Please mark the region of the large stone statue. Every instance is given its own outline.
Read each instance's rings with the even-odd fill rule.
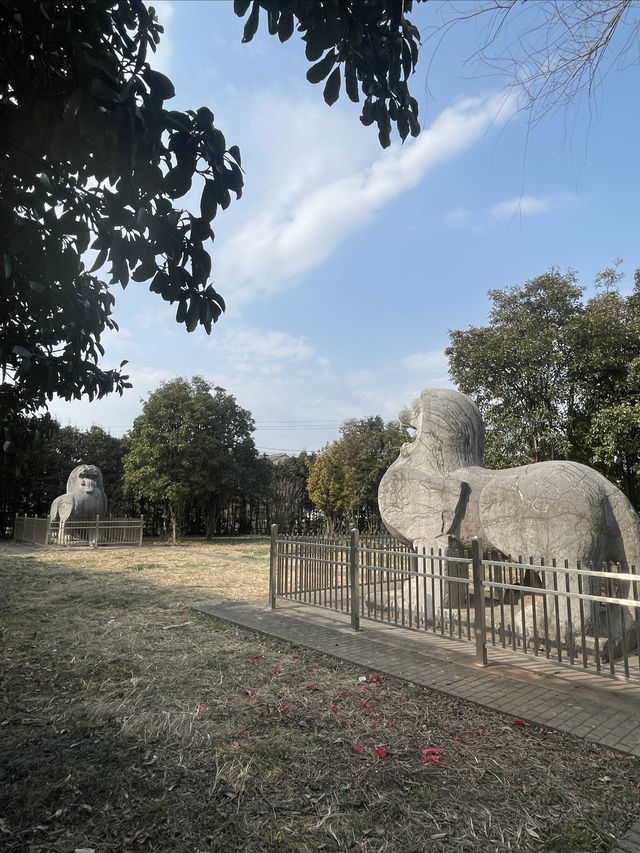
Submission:
[[[107,499],[104,492],[102,472],[96,466],[82,464],[73,469],[68,479],[66,493],[56,498],[52,503],[50,511],[51,522],[60,521],[58,540],[61,544],[64,540],[64,526],[68,521],[81,520],[95,520],[97,515],[104,516],[107,511]]]
[[[398,415],[403,424],[416,430],[415,440],[402,446],[400,455],[383,476],[379,490],[379,503],[382,520],[393,535],[420,550],[447,546],[449,536],[467,548],[477,536],[485,549],[494,549],[506,555],[541,558],[547,563],[554,557],[561,566],[564,559],[600,569],[605,561],[618,562],[624,572],[633,564],[640,568],[640,520],[626,497],[612,484],[592,468],[571,461],[550,461],[497,471],[483,468],[484,428],[479,410],[467,396],[449,389],[425,389],[409,408]],[[558,609],[565,633],[567,628],[566,599],[561,599]],[[578,592],[577,573],[569,573],[571,592]],[[551,572],[540,572],[542,583],[552,584]],[[593,589],[587,582],[581,591],[588,593]],[[571,620],[577,628],[575,606]]]

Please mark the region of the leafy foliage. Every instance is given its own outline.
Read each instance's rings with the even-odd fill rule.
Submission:
[[[356,485],[355,523],[361,531],[377,532],[380,528],[381,522],[378,507],[378,488],[383,475],[392,462],[397,458],[402,444],[408,440],[407,430],[395,420],[386,425],[380,416],[372,416],[364,419],[347,419],[340,428],[341,435],[340,444],[354,474]]]
[[[170,79],[151,68],[146,56],[156,49],[162,31],[152,10],[139,0],[68,1],[0,0],[0,229],[1,362],[0,413],[7,422],[13,413],[33,411],[57,394],[65,398],[96,397],[131,386],[121,368],[107,371],[97,365],[104,352],[100,336],[117,326],[112,318],[113,285],[151,281],[150,289],[177,306],[176,319],[190,331],[200,324],[209,332],[225,307],[222,299],[208,282],[212,265],[205,244],[214,238],[210,225],[218,210],[229,206],[232,193],[240,197],[243,183],[238,146],[229,148],[208,107],[182,112],[164,108],[175,92]],[[195,179],[202,185],[199,216],[173,205],[189,191]],[[94,264],[88,270],[82,258],[89,247],[95,252]],[[111,267],[107,279],[95,275],[106,266]]]
[[[123,458],[128,440],[112,436],[95,425],[85,432],[69,426],[63,427],[47,413],[40,417],[20,416],[14,424],[14,438],[11,451],[0,454],[0,536],[6,529],[10,530],[15,514],[47,516],[53,498],[65,493],[69,473],[80,463],[96,464],[102,472],[111,516],[130,515],[130,508],[125,502],[122,490]]]
[[[486,464],[492,467],[523,464],[554,458],[565,458],[569,451],[566,430],[567,411],[574,406],[575,391],[570,375],[571,344],[568,333],[571,324],[580,314],[582,289],[576,282],[576,274],[570,270],[564,273],[553,269],[521,286],[488,291],[492,306],[487,327],[471,327],[464,331],[450,331],[451,344],[445,351],[449,359],[451,379],[476,402],[483,414],[487,428]]]
[[[301,532],[306,529],[310,512],[312,506],[307,490],[307,480],[309,468],[313,461],[314,457],[310,457],[303,451],[298,457],[283,456],[272,459],[272,466],[268,506],[270,511],[272,523],[276,523],[280,532]]]
[[[139,498],[145,498],[163,506],[166,522],[176,542],[183,521],[191,504],[195,503],[210,516],[208,526],[212,531],[223,504],[242,489],[256,464],[258,455],[251,435],[255,428],[250,413],[237,404],[234,397],[218,387],[214,388],[200,377],[194,377],[191,382],[181,378],[162,384],[145,402],[142,414],[135,420],[130,436],[130,448],[124,460],[125,488]]]
[[[278,0],[234,0],[235,13],[243,18],[249,12],[244,29],[243,42],[251,42],[258,29],[261,9],[266,12],[268,31],[284,42],[297,30],[306,44],[305,55],[311,66],[307,72],[307,79],[314,84],[324,82],[323,98],[330,107],[338,98],[342,84],[350,101],[359,102],[361,91],[364,97],[360,121],[366,126],[376,123],[380,144],[385,148],[390,145],[392,124],[396,126],[401,139],[419,134],[418,103],[410,94],[407,83],[417,64],[420,36],[418,29],[406,16],[412,10],[413,0]]]
[[[636,506],[640,505],[640,273],[636,272],[634,290],[625,297],[618,288],[620,277],[614,266],[597,275],[596,284],[602,289],[585,303],[574,272],[559,273],[555,268],[520,287],[488,292],[493,304],[488,326],[450,332],[451,343],[447,350],[452,380],[479,405],[488,428],[485,463],[491,467],[504,467],[555,458],[570,458],[594,466],[619,485]]]
[[[324,513],[331,533],[348,523],[355,524],[363,531],[378,532],[381,525],[377,499],[378,487],[384,473],[397,456],[401,446],[408,438],[406,430],[396,421],[385,425],[380,415],[362,419],[347,419],[340,428],[341,438],[326,448],[310,466],[307,487],[309,495],[316,507]]]
[[[344,448],[339,441],[335,441],[321,452],[310,466],[307,484],[307,491],[314,504],[326,516],[329,536],[331,535],[350,518],[356,501],[357,493],[356,476],[346,456]]]

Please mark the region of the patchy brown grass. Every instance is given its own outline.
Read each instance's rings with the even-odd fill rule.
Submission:
[[[0,723],[2,774],[0,778],[0,848],[7,851],[70,851],[84,847],[98,851],[314,851],[606,851],[636,817],[640,761],[553,731],[519,725],[510,718],[341,663],[310,651],[236,629],[191,610],[193,604],[223,598],[266,597],[268,542],[236,540],[213,544],[119,550],[39,552],[0,548],[0,610],[1,618]]]

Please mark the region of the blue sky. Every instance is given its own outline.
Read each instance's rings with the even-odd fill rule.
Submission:
[[[421,104],[422,136],[382,152],[374,128],[360,125],[358,107],[343,97],[330,109],[322,101],[322,86],[307,83],[304,44],[295,36],[285,44],[267,34],[265,20],[252,44],[241,45],[243,21],[234,16],[231,0],[176,0],[154,4],[167,31],[152,65],[172,77],[178,95],[167,105],[178,110],[209,105],[229,145],[239,144],[245,176],[244,197],[215,219],[212,280],[228,307],[209,337],[200,329],[190,334],[175,323],[175,310],[140,283],[114,289],[120,333],[104,335],[107,368],[127,357],[134,389],[93,403],[54,401],[49,408],[63,425],[100,426],[118,437],[131,427],[147,395],[165,380],[198,374],[232,394],[256,419],[255,442],[262,452],[317,450],[336,437],[343,420],[377,414],[390,420],[426,386],[450,386],[444,352],[450,330],[485,324],[490,306],[486,291],[523,283],[552,267],[573,268],[590,293],[595,273],[622,257],[623,289],[630,289],[640,258],[637,251],[637,118],[635,69],[612,68],[592,100],[583,98],[531,125],[504,77],[467,61],[479,44],[479,22],[468,23],[450,32],[428,68],[432,50],[425,49],[410,88]],[[416,6],[412,18],[425,37],[449,6],[436,0]],[[187,206],[198,207],[197,192]]]

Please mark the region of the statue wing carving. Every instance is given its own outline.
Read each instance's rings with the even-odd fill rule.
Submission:
[[[567,557],[589,553],[594,546],[598,534],[593,521],[602,515],[601,496],[597,483],[584,466],[561,461],[544,463],[500,472],[482,489],[479,500],[479,511],[483,539],[493,547],[516,558]]]
[[[390,467],[380,483],[379,502],[383,521],[392,534],[409,544],[418,543],[427,547],[433,545],[438,538],[454,532],[462,498],[466,493],[464,482],[457,478],[427,474],[419,469],[408,465],[399,465]]]

